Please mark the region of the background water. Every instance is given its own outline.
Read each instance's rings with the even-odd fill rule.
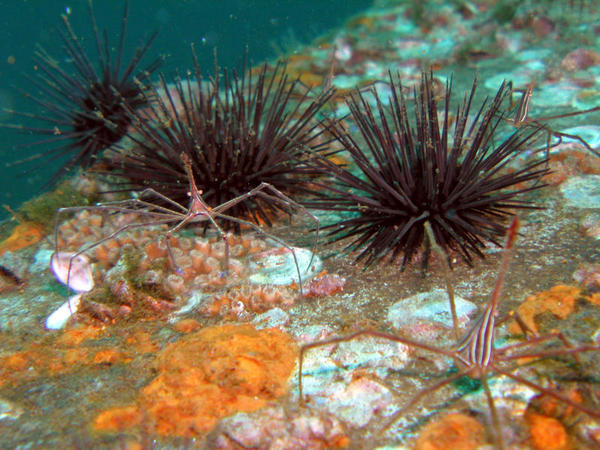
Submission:
[[[371,4],[371,0],[330,0],[322,2],[309,1],[229,0],[210,1],[202,0],[180,0],[167,2],[159,0],[131,0],[126,45],[130,52],[156,29],[160,32],[146,61],[158,55],[167,55],[161,70],[169,76],[191,67],[190,44],[195,43],[200,63],[209,69],[213,68],[213,49],[217,48],[220,66],[238,67],[247,45],[252,62],[257,64],[285,53],[343,23],[350,16]],[[0,122],[7,123],[27,124],[27,121],[10,113],[8,109],[24,112],[39,113],[41,108],[21,95],[18,90],[32,92],[31,82],[24,75],[34,75],[33,55],[38,44],[60,61],[64,55],[57,29],[62,23],[61,15],[67,14],[74,30],[88,48],[92,58],[96,57],[87,0],[61,1],[57,0],[27,1],[0,1],[1,14],[0,22]],[[16,131],[0,128],[0,205],[7,205],[14,209],[24,201],[40,192],[48,178],[58,167],[58,163],[47,165],[37,170],[23,173],[30,165],[11,167],[5,165],[42,150],[42,145],[35,148],[21,148],[17,146],[36,139]],[[104,0],[93,3],[99,28],[108,30],[110,43],[116,45],[120,30],[124,1]],[[9,214],[2,208],[0,220]]]

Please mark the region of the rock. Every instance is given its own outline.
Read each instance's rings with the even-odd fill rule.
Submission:
[[[307,249],[295,247],[293,248],[294,254],[290,250],[284,247],[280,247],[259,253],[252,258],[251,266],[252,274],[248,279],[252,282],[258,284],[288,285],[294,283],[298,284],[298,270],[303,283],[316,274],[321,272],[322,263],[320,258]],[[297,265],[293,258],[295,253]]]
[[[49,249],[39,249],[34,256],[34,263],[30,264],[28,269],[30,273],[40,273],[45,270],[46,270],[50,263],[54,251]]]
[[[251,448],[271,448],[286,449],[297,448],[310,449],[346,447],[349,443],[349,439],[346,435],[343,426],[338,419],[326,414],[303,411],[291,417],[285,412],[281,406],[271,406],[254,413],[239,413],[223,420],[211,438],[210,448],[226,449]]]
[[[585,209],[600,208],[600,176],[596,175],[587,175],[585,176],[577,176],[566,180],[560,187],[561,193],[566,200],[566,207]]]
[[[285,326],[289,322],[290,318],[288,313],[277,307],[276,307],[264,313],[257,316],[253,319],[253,323],[257,329],[270,328],[276,327],[281,328]]]
[[[565,56],[561,62],[561,66],[564,70],[572,72],[573,71],[583,70],[600,63],[600,54],[592,50],[579,48],[572,51]]]
[[[397,410],[395,398],[388,387],[377,379],[383,379],[390,371],[401,370],[409,359],[409,347],[389,340],[364,336],[334,345],[329,345],[313,348],[306,352],[303,361],[302,379],[303,397],[307,404],[314,408],[326,411],[343,420],[346,424],[357,428],[367,425],[375,416],[390,415]]]
[[[448,328],[453,326],[448,297],[446,290],[440,289],[435,289],[431,291],[417,294],[394,303],[388,310],[387,320],[397,329],[409,326],[413,327],[416,323],[423,322],[436,322]],[[455,294],[455,303],[459,324],[464,324],[468,322],[470,316],[475,312],[477,308],[475,304],[462,298]]]
[[[323,274],[309,281],[304,288],[304,297],[324,297],[343,291],[346,281],[346,279],[336,274]]]

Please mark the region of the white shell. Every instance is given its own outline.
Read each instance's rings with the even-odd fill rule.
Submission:
[[[94,282],[89,258],[85,255],[81,254],[73,257],[74,253],[68,252],[59,252],[53,254],[50,260],[50,267],[57,280],[66,285],[68,280],[68,287],[76,292],[89,292],[94,286]],[[69,272],[70,265],[70,274]]]
[[[46,329],[53,330],[58,330],[64,328],[64,327],[71,316],[78,310],[81,300],[82,294],[78,294],[71,297],[57,309],[46,318],[45,325]]]

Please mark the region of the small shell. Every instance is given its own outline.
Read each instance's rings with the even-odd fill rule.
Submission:
[[[66,252],[59,252],[53,254],[50,261],[50,268],[55,276],[61,283],[66,284],[68,278],[68,287],[76,292],[88,292],[93,288],[94,284],[90,262],[88,257],[82,254],[73,257],[74,253]]]
[[[76,313],[79,307],[81,300],[82,294],[77,294],[77,295],[70,297],[68,301],[64,303],[57,309],[46,318],[45,325],[46,329],[53,330],[58,330],[64,328],[64,327],[71,316]]]

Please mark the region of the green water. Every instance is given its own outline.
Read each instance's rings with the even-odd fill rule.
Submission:
[[[161,71],[171,78],[178,71],[184,72],[193,65],[189,45],[195,43],[201,66],[213,68],[213,48],[218,50],[219,62],[222,66],[239,67],[246,46],[253,63],[259,63],[290,51],[341,24],[354,14],[371,4],[370,0],[286,1],[274,2],[266,0],[221,0],[217,1],[193,0],[162,1],[158,0],[131,0],[125,53],[130,55],[137,46],[155,30],[160,32],[145,61],[161,55],[167,56]],[[39,106],[25,99],[19,90],[34,94],[37,90],[27,77],[35,74],[33,55],[37,47],[41,46],[66,67],[65,55],[57,30],[62,23],[61,15],[67,15],[74,30],[86,47],[91,59],[96,56],[88,9],[88,0],[61,1],[53,0],[41,1],[12,0],[1,2],[0,37],[2,52],[0,56],[0,122],[40,127],[40,122],[16,116],[5,110],[37,114],[42,110]],[[14,209],[24,201],[39,193],[50,176],[59,166],[58,162],[45,163],[39,169],[31,170],[36,164],[7,167],[5,165],[44,150],[44,146],[25,148],[19,146],[36,140],[39,136],[28,136],[16,131],[0,128],[0,205],[8,205]],[[117,45],[123,10],[124,1],[108,0],[93,2],[98,28],[107,30],[111,45]],[[7,216],[7,211],[1,210],[0,219]]]

